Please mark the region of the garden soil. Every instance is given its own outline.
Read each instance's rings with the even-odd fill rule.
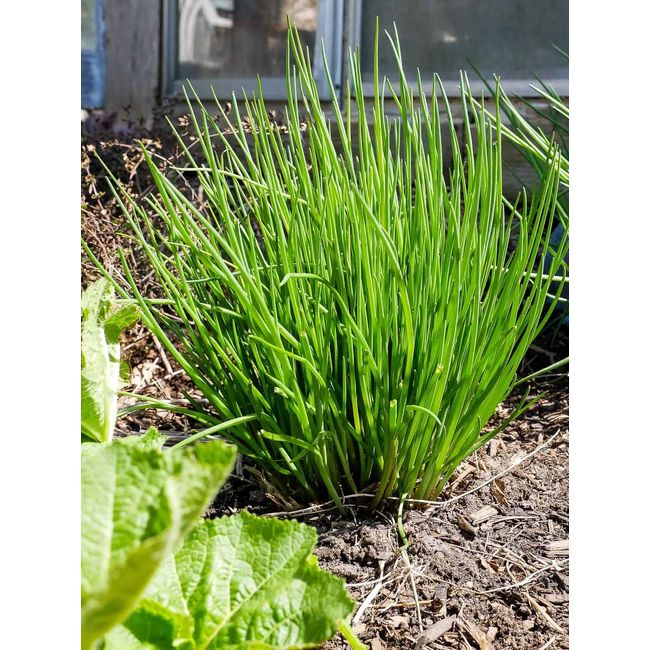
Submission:
[[[371,513],[366,497],[347,498],[343,514],[331,504],[308,505],[289,502],[275,491],[262,474],[242,458],[206,516],[216,517],[246,508],[259,515],[295,518],[316,527],[320,537],[315,552],[322,566],[343,577],[358,604],[352,627],[371,650],[479,649],[548,650],[568,647],[569,572],[568,433],[568,381],[564,373],[531,382],[530,398],[540,398],[529,411],[461,465],[436,503],[405,504],[402,520],[407,546],[398,531],[398,511],[395,503]],[[136,141],[144,137],[170,165],[177,153],[166,129],[148,130],[136,125],[115,138],[110,124],[90,117],[82,141],[82,233],[105,265],[119,275],[119,265],[115,264],[117,242],[123,241],[123,218],[105,183],[105,174],[93,155],[99,152],[133,193],[143,196],[152,190],[151,182]],[[181,401],[196,392],[191,383],[140,323],[123,334],[122,354],[132,369],[130,391],[160,399]],[[129,435],[156,426],[174,440],[186,434],[194,424],[171,412],[146,410],[126,416],[118,422],[118,435]],[[566,330],[545,335],[533,345],[520,372],[527,375],[568,355]],[[126,250],[140,284],[147,295],[155,295],[156,287],[138,250]],[[498,425],[515,407],[522,395],[518,393],[502,404],[489,427]],[[82,282],[85,286],[99,274],[84,255],[82,262]],[[199,205],[204,201],[197,183],[190,181],[183,190]],[[324,645],[326,650],[341,650],[347,646],[339,636]],[[121,406],[129,405],[131,398],[122,398]]]
[[[301,507],[284,499],[255,467],[242,458],[206,516],[215,517],[246,509],[258,515],[294,518],[315,527],[320,537],[315,551],[321,566],[344,578],[358,605],[352,625],[356,633],[372,650],[492,649],[537,650],[568,648],[569,562],[569,485],[568,381],[563,374],[532,383],[529,399],[539,399],[530,410],[460,466],[436,503],[407,503],[402,516],[406,547],[398,532],[396,503],[372,513],[364,496],[348,498],[342,514],[331,503]],[[124,334],[123,355],[132,368],[132,391],[170,400],[181,400],[195,389],[141,325]],[[120,434],[140,433],[155,425],[175,439],[193,426],[183,418],[170,412],[149,410],[129,415],[118,422]],[[524,373],[559,360],[566,353],[567,339],[564,333],[540,340],[529,352]],[[497,426],[519,402],[522,394],[515,394],[501,406],[489,426]],[[349,647],[339,636],[324,645],[325,650],[342,650]]]

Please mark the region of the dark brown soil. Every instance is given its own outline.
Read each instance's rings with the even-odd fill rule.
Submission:
[[[457,648],[531,649],[568,647],[568,404],[566,386],[553,390],[538,406],[463,465],[438,503],[422,509],[404,513],[404,528],[410,544],[400,551],[395,516],[386,512],[371,515],[358,507],[350,509],[345,519],[335,512],[308,514],[302,519],[318,528],[320,540],[317,552],[321,565],[344,577],[356,601],[368,605],[353,627],[372,649]],[[329,650],[347,647],[336,639],[324,646]]]
[[[316,553],[322,566],[343,577],[358,604],[352,627],[371,650],[432,649],[491,649],[540,650],[568,648],[568,464],[568,385],[563,367],[554,375],[532,383],[531,397],[547,393],[532,409],[459,467],[446,490],[435,504],[407,504],[402,518],[409,546],[400,548],[396,507],[370,513],[362,497],[347,499],[344,515],[329,504],[294,511],[254,467],[241,460],[207,516],[233,513],[243,508],[265,516],[291,516],[316,527],[320,535]],[[151,184],[134,141],[143,136],[138,130],[114,140],[97,127],[84,138],[83,164],[83,234],[111,270],[116,270],[115,249],[122,223],[114,201],[103,187],[103,173],[92,158],[93,150],[123,159],[129,176],[122,180],[137,193],[145,193]],[[132,369],[130,391],[159,399],[182,400],[189,394],[197,397],[190,381],[140,324],[124,333],[123,356]],[[164,431],[187,432],[196,424],[170,412],[148,410],[128,415],[117,423],[123,435],[155,426]],[[567,330],[549,331],[531,348],[520,374],[529,374],[567,356]],[[494,420],[505,418],[521,396],[515,395],[501,407]],[[98,274],[84,259],[82,274],[84,286]],[[339,650],[348,647],[339,637],[325,644],[326,650]],[[140,269],[138,251],[132,251],[133,269]],[[122,407],[134,402],[132,398],[121,398]],[[161,140],[160,148],[167,152],[169,144]],[[138,280],[147,285],[145,273]]]
[[[240,461],[233,476],[222,490],[207,516],[230,514],[244,508],[265,516],[290,516],[316,527],[320,535],[316,553],[322,566],[343,577],[359,606],[352,626],[360,638],[374,650],[465,648],[518,650],[568,648],[568,460],[568,384],[565,376],[532,384],[531,397],[545,393],[538,403],[494,440],[461,465],[436,504],[408,504],[402,518],[409,546],[400,549],[396,507],[370,513],[362,497],[348,499],[344,516],[331,503],[287,513],[291,507],[247,460]],[[185,392],[193,393],[192,385],[141,326],[126,333],[122,352],[132,368],[133,391],[165,399],[182,399]],[[126,434],[154,425],[165,431],[186,431],[194,424],[169,412],[148,410],[121,419],[118,427]],[[528,355],[525,373],[555,361],[566,349],[566,336],[562,331],[556,338],[543,337]],[[514,395],[499,410],[494,421],[505,418],[521,397]],[[326,650],[341,650],[348,645],[338,638],[324,645]]]

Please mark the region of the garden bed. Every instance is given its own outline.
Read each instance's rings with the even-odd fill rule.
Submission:
[[[400,549],[396,508],[370,513],[363,496],[348,499],[344,515],[329,503],[289,512],[291,507],[246,460],[241,462],[209,511],[211,517],[246,509],[259,515],[292,517],[316,527],[320,536],[316,552],[322,566],[343,577],[359,606],[354,619],[354,629],[371,650],[419,648],[539,649],[568,648],[568,382],[561,376],[533,383],[531,397],[546,393],[533,408],[460,466],[438,503],[405,510],[403,517],[404,530],[409,543],[405,553]],[[132,368],[132,391],[170,399],[182,399],[184,391],[193,391],[190,383],[140,325],[124,334],[123,353]],[[117,425],[123,433],[141,432],[152,424],[167,432],[187,429],[192,423],[168,412],[146,411],[123,418]],[[526,373],[558,360],[567,351],[565,335],[540,340],[528,353]],[[508,414],[521,396],[513,395],[499,410],[494,423]],[[339,650],[348,646],[338,637],[323,646],[328,650]]]
[[[242,458],[207,514],[212,518],[246,509],[258,515],[295,518],[316,528],[320,536],[316,552],[322,566],[343,577],[358,605],[352,623],[354,631],[372,650],[417,648],[544,649],[568,648],[568,385],[564,373],[532,381],[530,398],[543,397],[523,416],[461,465],[436,503],[408,503],[403,512],[403,536],[400,532],[397,504],[391,500],[386,508],[371,512],[363,495],[350,495],[341,514],[332,504],[298,504],[277,493],[262,473]],[[123,236],[124,222],[116,202],[107,191],[104,172],[92,156],[98,151],[131,193],[143,198],[154,188],[135,140],[143,137],[171,166],[178,151],[170,139],[135,127],[116,137],[110,136],[110,125],[94,124],[95,133],[85,132],[82,154],[83,236],[110,271],[120,276],[115,246],[124,245],[138,285],[147,296],[158,296],[156,282],[139,249]],[[184,401],[188,393],[199,400],[195,387],[141,323],[124,333],[122,344],[123,359],[131,366],[131,384],[126,390],[160,400]],[[177,440],[197,425],[169,411],[148,410],[130,414],[118,421],[117,435],[141,433],[153,425]],[[550,334],[532,344],[519,375],[527,375],[568,356],[566,332]],[[196,178],[189,176],[180,189],[199,207],[206,201]],[[501,405],[491,425],[498,425],[516,406],[522,394],[516,394]],[[83,257],[82,284],[87,285],[99,272]],[[339,636],[323,646],[330,650],[347,648]],[[136,401],[125,397],[122,406]]]

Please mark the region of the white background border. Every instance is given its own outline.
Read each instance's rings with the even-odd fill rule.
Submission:
[[[0,481],[2,646],[9,648],[77,648],[79,619],[79,198],[80,8],[62,3],[8,3],[2,7],[0,44],[4,75],[1,129],[2,189],[0,343],[2,354]],[[571,258],[571,639],[573,649],[640,647],[648,642],[644,629],[648,614],[648,506],[649,476],[648,371],[650,231],[648,201],[649,177],[647,16],[642,3],[572,2],[571,7],[571,114],[572,185]]]

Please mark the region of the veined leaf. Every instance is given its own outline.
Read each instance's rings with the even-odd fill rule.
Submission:
[[[83,435],[98,442],[106,442],[111,439],[117,415],[117,393],[121,384],[121,375],[119,338],[122,330],[131,325],[138,319],[139,315],[136,305],[132,305],[116,308],[114,301],[114,290],[107,280],[103,278],[88,287],[82,295],[81,302],[83,319],[82,328],[81,414],[81,430]]]
[[[141,604],[120,628],[107,637],[105,650],[118,650],[137,640],[142,644],[139,648],[186,648],[194,650],[272,650],[316,647],[335,634],[339,626],[352,612],[354,603],[345,590],[343,581],[321,569],[312,553],[317,537],[315,529],[299,523],[256,517],[244,511],[235,516],[212,520],[202,520],[193,530],[175,556],[168,558],[145,593]]]
[[[160,448],[163,438],[153,429],[139,440],[117,440],[107,444],[85,443],[81,447],[82,498],[82,648],[89,649],[114,626],[126,618],[137,604],[144,590],[166,557],[172,553],[209,504],[231,469],[236,455],[235,448],[217,440],[171,452],[163,452]]]

